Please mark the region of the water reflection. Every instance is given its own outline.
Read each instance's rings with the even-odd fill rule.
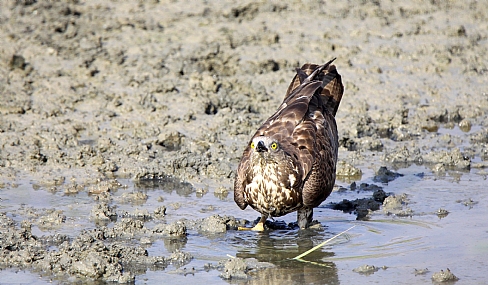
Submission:
[[[173,237],[163,238],[164,247],[169,253],[173,253],[178,251],[182,251],[185,247],[188,241],[188,239],[185,235],[184,237]]]
[[[170,194],[175,191],[177,195],[185,197],[189,197],[189,196],[196,191],[190,183],[182,182],[180,180],[170,177],[166,177],[158,179],[142,179],[134,181],[134,190],[158,190],[160,189]]]
[[[303,262],[291,259],[293,258],[334,235],[323,230],[310,230],[295,230],[271,231],[260,233],[246,233],[246,236],[241,235],[239,244],[246,245],[237,251],[236,257],[245,258],[255,258],[262,262],[269,262],[275,264],[275,268],[264,269],[251,273],[251,279],[237,282],[231,281],[232,284],[339,284],[336,265],[332,262],[324,262],[323,259],[334,256],[334,252],[329,252],[323,249],[319,249],[311,253],[305,257]]]

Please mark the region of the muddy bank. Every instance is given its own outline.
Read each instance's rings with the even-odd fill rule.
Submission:
[[[249,135],[276,107],[293,73],[292,69],[306,61],[320,62],[335,56],[346,85],[346,92],[338,117],[343,157],[359,151],[369,159],[373,154],[390,163],[427,163],[463,169],[469,168],[471,157],[486,157],[486,86],[482,79],[487,67],[483,59],[486,54],[486,19],[482,3],[416,4],[396,5],[378,2],[354,6],[341,3],[302,5],[298,3],[262,3],[192,4],[184,2],[132,4],[113,3],[20,1],[4,3],[1,17],[3,38],[7,41],[1,46],[2,81],[1,132],[3,183],[14,181],[13,177],[28,176],[45,188],[75,180],[80,187],[91,185],[98,178],[115,177],[147,178],[173,176],[195,184],[213,188],[230,185],[234,169]],[[460,131],[440,133],[440,128]],[[454,155],[446,153],[444,149],[454,149]],[[308,17],[324,20],[308,21]],[[471,130],[468,137],[462,133]]]
[[[487,72],[488,5],[483,1],[417,2],[410,3],[329,1],[325,3],[228,1],[211,3],[181,0],[134,3],[103,1],[8,1],[0,4],[0,132],[0,194],[2,267],[27,268],[53,277],[137,283],[143,271],[166,271],[169,265],[180,268],[202,257],[185,251],[187,242],[211,240],[255,219],[255,215],[232,208],[232,184],[235,169],[250,135],[278,106],[296,67],[306,62],[324,62],[334,57],[346,89],[337,117],[340,141],[337,189],[334,204],[346,199],[343,210],[365,219],[379,215],[386,217],[445,216],[451,203],[419,198],[408,185],[399,189],[396,181],[452,180],[458,182],[471,173],[486,177],[488,153],[488,88],[485,77]],[[245,259],[228,266],[223,255],[204,266],[197,266],[194,272],[218,271],[220,281],[244,276],[276,280],[284,271]],[[455,203],[466,209],[483,203],[483,197],[460,195]],[[164,254],[155,255],[146,249],[160,240],[169,246]],[[288,221],[279,220],[271,225],[277,230],[295,231]],[[336,266],[328,264],[333,268],[317,274],[331,274],[331,283],[338,282]],[[426,166],[425,172],[409,173],[408,168]],[[195,274],[188,267],[177,274]],[[327,200],[318,211],[318,217],[327,206]]]

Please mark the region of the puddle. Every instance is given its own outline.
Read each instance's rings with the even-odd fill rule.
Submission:
[[[1,284],[40,284],[38,285],[45,284],[53,284],[49,277],[43,277],[38,274],[23,270],[13,269],[5,269],[0,272]]]
[[[415,165],[395,171],[404,175],[387,184],[375,183],[388,193],[397,194],[406,193],[412,213],[408,218],[384,214],[381,209],[373,213],[369,221],[356,221],[355,215],[332,210],[326,207],[328,203],[365,196],[365,191],[335,191],[321,207],[316,209],[314,217],[325,227],[318,229],[304,231],[294,230],[273,230],[262,233],[230,231],[223,233],[207,233],[189,229],[186,237],[162,238],[144,246],[150,256],[167,256],[176,251],[188,252],[193,258],[185,264],[170,264],[162,268],[141,267],[136,272],[135,284],[158,284],[162,279],[169,283],[218,284],[234,283],[245,284],[259,284],[264,280],[271,284],[279,283],[302,284],[327,284],[380,283],[384,280],[398,280],[398,284],[428,283],[433,273],[448,268],[460,279],[457,284],[463,284],[465,280],[482,282],[485,278],[483,269],[488,265],[488,243],[486,238],[488,194],[484,190],[487,177],[474,171],[439,177],[434,175],[425,167]],[[151,213],[163,204],[167,209],[163,222],[168,224],[183,219],[196,220],[215,215],[230,215],[240,219],[253,220],[259,216],[252,210],[241,211],[234,205],[232,194],[197,193],[190,185],[169,181],[158,183],[135,183],[121,179],[119,183],[128,185],[112,193],[112,205],[117,205],[117,215],[143,209]],[[94,229],[97,225],[88,218],[95,202],[93,197],[84,192],[72,195],[49,191],[43,188],[36,190],[28,182],[20,184],[15,188],[1,189],[2,207],[18,223],[25,219],[37,219],[29,215],[54,208],[66,216],[65,222],[48,230],[33,226],[32,234],[40,236],[61,233],[73,238],[84,229]],[[254,258],[259,261],[273,263],[274,267],[250,272],[247,280],[225,280],[220,277],[221,272],[214,267],[219,261],[235,257]],[[19,279],[25,280],[25,284],[40,284],[49,282],[44,278],[40,278],[36,272],[7,270],[0,271],[0,278],[4,281]],[[296,256],[351,227],[356,227],[305,257],[301,261],[291,260]],[[147,200],[139,203],[121,202],[125,193],[141,192],[147,194]],[[352,270],[363,265],[374,265],[378,270],[368,275],[357,273]],[[361,183],[373,183],[371,172],[365,171]],[[450,213],[441,219],[436,212],[440,207]],[[281,219],[286,223],[294,222],[295,215],[291,214]],[[149,220],[144,225],[151,229],[159,221]],[[139,239],[125,242],[132,246],[140,245]],[[415,273],[426,268],[430,271],[424,274]],[[343,187],[350,187],[345,182],[337,181]],[[113,227],[113,221],[107,227]]]

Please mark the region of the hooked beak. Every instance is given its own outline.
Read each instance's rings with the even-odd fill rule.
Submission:
[[[259,141],[256,147],[256,151],[258,152],[262,152],[267,151],[267,148],[265,146],[263,141]]]

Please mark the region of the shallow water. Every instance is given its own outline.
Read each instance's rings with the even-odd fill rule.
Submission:
[[[150,256],[167,256],[176,249],[190,253],[194,259],[181,267],[171,265],[163,270],[149,269],[136,275],[136,284],[158,284],[163,280],[168,283],[217,284],[233,283],[260,284],[264,282],[270,284],[282,283],[303,284],[307,283],[326,284],[371,284],[394,280],[397,284],[428,283],[433,273],[448,268],[460,279],[456,284],[482,283],[486,278],[484,268],[488,267],[488,243],[486,237],[488,225],[488,195],[485,190],[486,176],[482,170],[475,169],[468,172],[449,172],[444,176],[434,176],[427,167],[414,165],[396,171],[405,175],[382,186],[385,191],[397,194],[406,193],[409,200],[408,205],[413,211],[412,217],[387,216],[380,210],[375,212],[369,221],[355,221],[355,215],[332,210],[325,207],[327,203],[367,196],[356,191],[334,192],[322,206],[316,209],[314,217],[325,227],[318,229],[302,231],[294,230],[274,230],[261,233],[232,231],[224,233],[201,233],[190,230],[186,239],[171,239],[157,240],[146,248]],[[208,193],[202,196],[186,185],[176,183],[164,184],[134,184],[129,180],[119,180],[128,187],[119,188],[113,195],[115,202],[124,192],[139,191],[147,192],[148,200],[140,205],[117,202],[117,213],[132,212],[137,208],[152,211],[158,206],[166,205],[168,211],[164,221],[168,223],[184,218],[192,220],[207,217],[214,214],[227,215],[253,220],[259,216],[251,209],[242,211],[234,204],[231,193],[225,196]],[[95,224],[87,218],[94,203],[93,198],[84,192],[74,195],[66,195],[60,192],[51,192],[43,188],[36,190],[27,182],[15,187],[2,189],[2,210],[10,213],[17,222],[29,217],[24,206],[34,207],[40,213],[44,207],[62,210],[67,219],[60,227],[46,231],[34,226],[32,234],[41,235],[61,233],[74,237],[81,229],[94,228]],[[224,280],[219,277],[220,272],[204,265],[232,257],[253,258],[262,261],[274,263],[276,267],[252,272],[249,280]],[[14,282],[21,279],[26,284],[50,283],[49,279],[37,277],[39,273],[14,270],[1,270],[0,275],[2,282]],[[352,226],[356,227],[304,258],[302,262],[290,259]],[[355,273],[353,269],[366,264],[382,268],[370,275]],[[360,182],[372,183],[372,173],[365,172]],[[450,213],[442,219],[435,212],[440,208],[446,209]],[[415,269],[430,269],[425,275],[415,275]],[[282,218],[286,222],[294,222],[295,215],[291,214]],[[348,187],[346,182],[336,181],[340,185]],[[152,222],[146,222],[150,228]]]

